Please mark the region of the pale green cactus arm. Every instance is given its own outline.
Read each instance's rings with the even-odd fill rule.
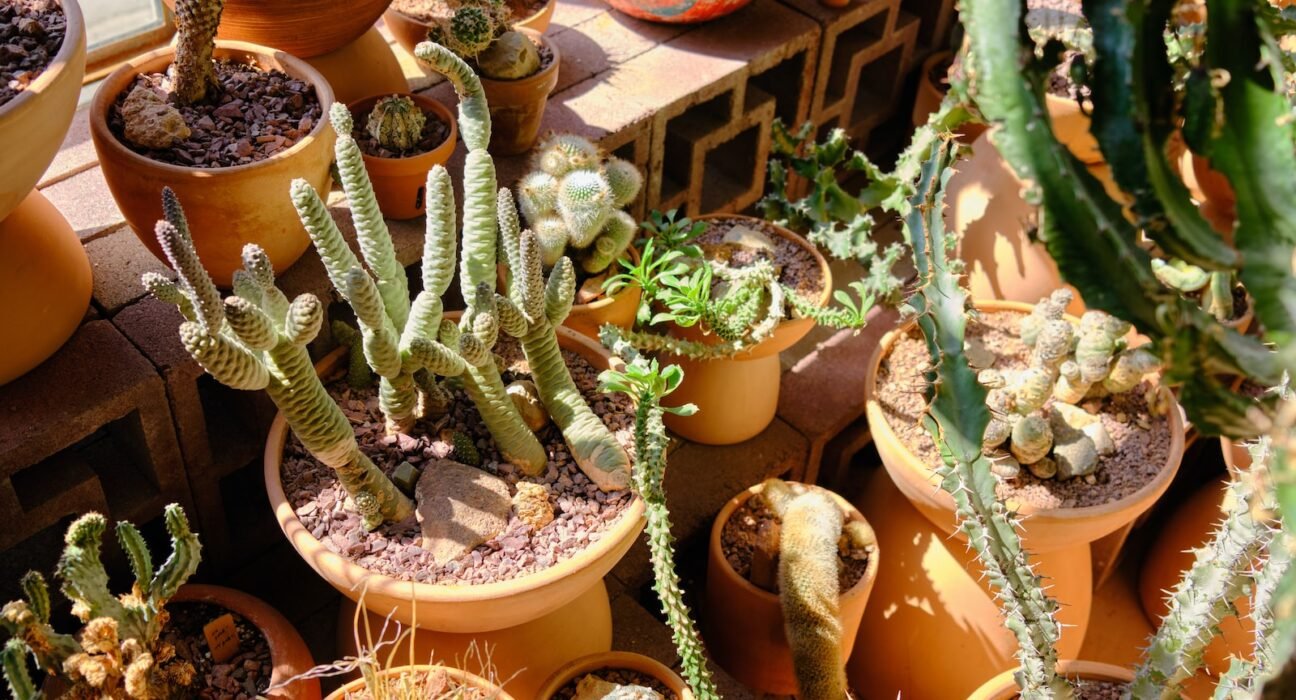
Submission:
[[[179,288],[188,299],[197,321],[204,329],[213,334],[219,333],[223,327],[222,303],[219,292],[199,260],[193,243],[188,224],[174,192],[169,188],[164,188],[162,195],[166,229],[160,220],[155,228],[155,233],[167,259],[179,276]]]
[[[150,553],[142,536],[134,525],[125,521],[117,523],[116,532],[119,543],[122,549],[126,554],[135,578],[135,583],[142,595],[147,597],[151,594],[154,571]]]
[[[26,663],[27,645],[19,639],[11,637],[0,651],[0,664],[11,694],[14,700],[36,700],[42,696],[29,675]]]
[[[201,545],[196,534],[190,528],[187,516],[178,504],[170,504],[165,508],[164,515],[167,531],[171,538],[171,554],[154,575],[148,587],[151,597],[158,607],[167,600],[174,596],[179,589],[196,571],[201,559]]]
[[[457,227],[454,195],[450,175],[442,165],[436,165],[429,171],[427,183],[427,212],[424,253],[422,261],[422,272],[424,288],[433,291],[438,298],[447,291],[454,273],[455,248]]]
[[[622,211],[613,211],[602,231],[594,241],[589,251],[582,261],[582,269],[589,274],[597,274],[603,272],[629,248],[638,230],[638,225],[630,215]]]
[[[22,640],[33,655],[41,669],[56,673],[61,670],[63,661],[70,655],[80,651],[80,646],[73,636],[56,632],[50,624],[50,599],[48,587],[43,577],[38,572],[32,571],[22,577],[20,582],[25,597],[25,601],[14,601],[6,604],[0,612],[0,627],[13,637]]]
[[[415,47],[414,55],[451,81],[460,100],[458,126],[466,148],[470,151],[486,151],[490,141],[491,123],[486,99],[479,79],[471,67],[447,48],[431,42],[424,42]]]
[[[1282,580],[1291,567],[1291,545],[1283,539],[1289,535],[1277,532],[1267,549],[1268,553],[1253,577],[1249,617],[1254,625],[1252,660],[1232,657],[1228,671],[1221,676],[1214,695],[1215,700],[1249,700],[1258,697],[1259,686],[1272,675],[1282,670],[1284,661],[1276,648],[1281,637],[1275,625],[1275,595]]]
[[[182,317],[189,321],[197,321],[196,312],[192,303],[171,280],[157,272],[147,272],[142,277],[142,281],[147,291],[160,301],[173,304],[180,310]]]
[[[123,637],[143,638],[145,630],[129,621],[122,603],[109,591],[107,574],[103,566],[100,554],[102,538],[106,525],[104,517],[98,513],[88,513],[74,521],[65,535],[65,547],[58,564],[58,575],[62,582],[62,590],[65,596],[79,607],[81,616],[85,620],[101,617],[110,617],[122,622],[127,622],[127,626],[118,630]]]

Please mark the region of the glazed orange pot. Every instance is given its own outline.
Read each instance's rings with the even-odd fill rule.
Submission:
[[[693,402],[700,410],[694,415],[686,417],[667,414],[664,423],[675,433],[691,441],[713,445],[736,444],[759,434],[773,421],[777,408],[782,370],[778,354],[799,341],[815,326],[810,318],[795,318],[782,321],[770,337],[753,347],[732,357],[698,360],[666,354],[663,362],[678,364],[684,371],[686,378],[666,402],[673,407]],[[770,226],[780,236],[796,244],[813,255],[821,272],[824,288],[816,304],[821,307],[828,305],[832,289],[832,275],[827,262],[814,246],[791,230],[751,217],[732,214],[715,214],[696,217],[697,222],[715,219],[741,219],[759,223],[763,230]],[[676,328],[671,333],[689,340],[712,343],[718,342],[714,335],[705,335],[696,327]]]
[[[681,677],[663,664],[649,657],[637,653],[611,651],[581,658],[571,662],[560,669],[549,678],[534,697],[538,700],[551,700],[557,692],[570,682],[591,673],[596,673],[603,670],[629,670],[650,676],[663,684],[681,700],[693,700],[694,696]]]
[[[424,214],[427,175],[433,166],[447,163],[456,146],[457,130],[455,117],[448,108],[432,98],[417,94],[405,94],[425,113],[433,113],[444,123],[450,125],[447,137],[439,146],[427,152],[404,158],[388,158],[363,154],[363,160],[383,216],[390,219],[410,219]],[[367,114],[382,95],[375,95],[347,105],[353,115]]]
[[[1165,464],[1154,478],[1134,493],[1114,502],[1101,505],[1075,508],[1042,509],[1026,503],[1008,503],[1022,518],[1022,536],[1027,548],[1034,552],[1045,552],[1092,542],[1127,525],[1153,505],[1169,485],[1179,467],[1184,447],[1184,428],[1180,410],[1168,389],[1160,387],[1165,404],[1172,407],[1167,413],[1170,433],[1169,453]],[[896,436],[876,399],[876,388],[881,361],[888,355],[896,341],[916,327],[913,321],[885,334],[871,358],[866,379],[866,414],[874,441],[884,465],[899,489],[934,524],[952,534],[956,532],[953,497],[938,487],[938,481],[931,467],[919,460]],[[1001,301],[978,301],[975,308],[982,311],[1015,311],[1025,315],[1033,308],[1029,304]]]
[[[271,687],[312,670],[314,662],[306,643],[284,616],[260,600],[243,592],[220,586],[196,584],[186,584],[179,589],[170,602],[199,602],[212,604],[238,614],[262,632],[269,646],[272,666]],[[321,693],[319,679],[314,678],[297,680],[269,694],[270,700],[319,700]]]
[[[899,492],[884,469],[873,468],[863,493],[854,501],[865,518],[875,525],[879,548],[886,553],[886,565],[880,568],[863,616],[847,671],[852,686],[871,698],[921,698],[925,700],[962,700],[996,673],[1016,667],[1017,638],[1006,629],[991,588],[973,552],[922,516]],[[1057,648],[1063,657],[1078,656],[1088,632],[1094,593],[1089,544],[1079,544],[1050,552],[1030,553],[1035,571],[1047,580],[1049,594],[1061,603],[1057,617],[1063,628]]]
[[[393,36],[400,45],[412,54],[417,44],[428,40],[430,28],[429,24],[397,10],[388,8],[383,15],[384,21]],[[513,29],[527,29],[542,34],[546,31],[550,23],[556,7],[557,0],[547,0],[545,7],[526,18],[514,16]],[[391,0],[386,0],[389,5]],[[511,7],[515,3],[509,3]]]
[[[0,107],[0,153],[4,154],[5,167],[0,168],[0,220],[4,219],[25,200],[55,157],[64,139],[75,113],[85,70],[86,44],[86,29],[77,0],[60,0],[66,19],[66,31],[63,43],[45,70],[20,93]]]
[[[573,304],[571,310],[562,325],[597,341],[600,327],[605,324],[611,324],[623,328],[631,328],[634,323],[642,292],[638,284],[632,284],[611,295],[605,294],[596,300],[583,304]],[[507,293],[508,269],[506,265],[497,265],[498,289],[503,293]],[[627,249],[627,256],[636,264],[640,259],[639,252],[632,246]],[[608,269],[609,274],[621,269],[615,261]]]
[[[513,700],[514,696],[503,690],[499,686],[471,673],[453,668],[427,665],[410,665],[382,671],[379,675],[384,680],[407,673],[425,673],[440,667],[462,686],[466,686],[486,691],[494,694],[489,696],[495,700]],[[348,698],[368,698],[364,679],[356,679],[339,688],[328,696],[325,700],[348,700]]]
[[[1087,661],[1059,661],[1058,666],[1058,673],[1068,678],[1098,681],[1108,681],[1129,683],[1134,680],[1134,673],[1128,669],[1110,664]],[[1018,697],[1020,690],[1013,676],[1014,669],[999,674],[969,696],[967,700],[1013,700]]]
[[[778,595],[757,587],[736,573],[725,558],[721,542],[724,527],[734,512],[753,496],[761,492],[763,485],[758,484],[737,495],[726,504],[714,521],[710,536],[706,585],[706,605],[702,607],[705,640],[708,651],[724,670],[745,686],[767,693],[779,695],[795,694],[797,689],[791,651],[786,637],[782,610]],[[865,575],[852,587],[839,595],[843,665],[856,644],[856,634],[878,572],[879,547],[875,545],[870,552]],[[847,501],[836,494],[825,490],[840,507],[850,521],[865,521],[863,515]]]
[[[322,74],[332,89],[336,100],[347,103],[353,102],[369,96],[408,92],[409,88],[404,72],[390,45],[377,28],[371,27],[356,39],[332,51],[306,58],[306,62]]]
[[[290,148],[258,162],[230,167],[202,169],[166,164],[131,151],[109,129],[107,116],[116,99],[140,73],[164,72],[173,61],[174,49],[167,47],[139,56],[115,70],[101,84],[91,105],[90,130],[106,182],[121,212],[138,237],[159,259],[165,259],[154,234],[154,225],[162,217],[161,190],[167,186],[176,192],[187,216],[197,251],[215,283],[228,288],[234,271],[242,267],[241,252],[246,243],[256,243],[265,250],[278,273],[297,260],[310,243],[290,198],[290,182],[301,177],[323,194],[331,188],[330,166],[333,156],[334,133],[326,117],[334,98],[330,86],[313,67],[283,52],[245,43],[217,41],[215,57],[276,69],[313,85],[324,112],[310,133]]]
[[[301,58],[307,58],[330,53],[352,42],[370,29],[390,4],[390,0],[253,0],[225,0],[218,33],[219,39],[252,43],[275,48]],[[175,0],[163,0],[169,8],[174,9]]]
[[[548,47],[552,53],[552,61],[534,75],[516,80],[496,80],[481,76],[481,81],[488,104],[492,127],[489,149],[493,155],[517,155],[529,151],[536,141],[549,95],[557,85],[561,57],[557,46],[537,32],[527,29],[519,29],[539,45]]]
[[[7,340],[0,344],[0,385],[6,384],[37,366],[61,347],[80,325],[90,300],[92,289],[91,266],[78,236],[60,212],[39,191],[33,190],[0,224],[0,325]]]

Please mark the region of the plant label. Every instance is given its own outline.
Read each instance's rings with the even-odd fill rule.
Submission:
[[[237,629],[232,614],[227,613],[206,624],[203,629],[213,660],[218,663],[223,663],[233,657],[239,650],[239,641]]]

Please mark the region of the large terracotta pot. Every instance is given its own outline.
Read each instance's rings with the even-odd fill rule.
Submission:
[[[696,23],[708,21],[728,15],[748,5],[752,0],[608,0],[609,4],[617,10],[633,17],[646,20],[665,23]]]
[[[649,657],[629,652],[606,652],[580,658],[562,667],[549,678],[534,697],[538,700],[551,700],[557,692],[573,680],[598,671],[624,669],[638,672],[652,677],[664,684],[681,700],[693,700],[694,696],[680,676],[663,664]]]
[[[533,30],[523,29],[521,31],[539,45],[547,46],[552,53],[552,59],[548,65],[532,76],[516,80],[495,80],[481,76],[481,81],[488,104],[491,121],[490,153],[497,156],[517,155],[529,151],[537,139],[549,95],[557,85],[561,57],[557,45]]]
[[[427,152],[404,158],[387,158],[363,154],[363,160],[383,216],[390,219],[411,219],[423,214],[426,207],[425,197],[427,176],[432,167],[446,163],[455,149],[457,140],[457,122],[451,111],[439,102],[424,95],[408,94],[424,113],[433,112],[450,127],[446,139],[437,147]],[[368,113],[376,102],[387,95],[375,95],[347,105],[352,114],[357,116]]]
[[[60,0],[66,19],[66,34],[62,45],[44,71],[22,92],[0,107],[0,153],[4,154],[4,167],[0,169],[0,220],[4,219],[23,202],[55,157],[64,139],[75,113],[85,71],[86,29],[77,0]]]
[[[496,685],[472,673],[448,667],[441,667],[454,679],[461,684],[493,693],[490,697],[496,700],[513,700],[513,696]],[[346,700],[351,697],[369,697],[365,692],[365,679],[356,679],[339,688],[328,696],[325,700]],[[428,672],[438,667],[427,665],[413,665],[384,670],[380,673],[380,677],[386,679],[398,674]]]
[[[245,43],[218,41],[214,57],[252,63],[264,68],[275,68],[314,86],[324,114],[309,134],[290,148],[258,162],[232,167],[203,169],[164,164],[129,150],[109,129],[107,116],[112,105],[138,74],[164,71],[173,61],[174,49],[167,47],[139,56],[117,69],[103,81],[91,105],[90,130],[106,182],[118,206],[138,237],[160,259],[165,259],[154,234],[154,225],[162,217],[161,192],[165,186],[175,191],[187,215],[197,251],[216,284],[229,287],[234,271],[242,266],[241,251],[246,243],[256,243],[266,251],[277,273],[289,267],[305,250],[310,242],[288,194],[292,180],[302,177],[318,191],[326,193],[332,184],[329,169],[333,156],[334,133],[326,117],[334,98],[330,86],[313,67],[283,52]]]
[[[1092,542],[1127,525],[1153,505],[1169,485],[1179,467],[1184,447],[1184,427],[1179,409],[1168,389],[1161,387],[1166,404],[1172,407],[1167,416],[1170,433],[1169,453],[1165,465],[1155,477],[1137,491],[1117,501],[1101,505],[1075,508],[1041,509],[1026,503],[1011,504],[1022,518],[1022,537],[1031,552],[1046,552]],[[910,451],[894,433],[876,398],[876,386],[880,364],[897,341],[916,326],[912,321],[885,334],[870,360],[866,384],[866,413],[874,441],[884,465],[902,493],[937,526],[952,534],[956,532],[953,498],[938,486],[933,470]],[[984,301],[976,303],[976,308],[983,311],[1014,311],[1027,314],[1032,306],[1016,302]]]
[[[693,402],[700,410],[694,415],[686,417],[666,414],[665,423],[673,432],[691,441],[714,445],[736,444],[758,435],[773,421],[777,408],[782,370],[778,355],[804,337],[816,325],[810,318],[794,318],[781,322],[770,338],[733,357],[697,360],[666,354],[663,361],[679,365],[684,370],[685,380],[666,402],[673,407]],[[821,271],[825,287],[816,305],[821,307],[828,304],[832,290],[832,276],[827,262],[814,246],[792,231],[755,218],[732,214],[716,214],[696,217],[699,222],[715,219],[744,219],[759,223],[763,231],[771,227],[780,236],[795,243],[813,255]],[[699,328],[680,328],[673,332],[689,340],[717,343],[715,335],[703,335]]]
[[[864,517],[876,525],[879,548],[887,553],[885,566],[881,567],[863,617],[847,670],[852,687],[866,693],[861,697],[891,700],[897,696],[930,700],[963,700],[993,674],[1016,666],[1017,639],[1005,627],[990,587],[973,552],[922,516],[898,491],[885,471],[875,468],[862,497],[855,501]],[[1050,552],[1032,553],[1031,560],[1037,573],[1046,578],[1050,593],[1061,605],[1057,618],[1063,627],[1058,647],[1060,656],[1072,657],[1080,653],[1088,628],[1093,599],[1093,581],[1089,545],[1079,544]]]
[[[706,605],[702,607],[705,640],[708,650],[717,663],[742,684],[762,692],[779,695],[796,694],[797,688],[791,652],[785,633],[784,619],[778,595],[757,587],[736,573],[725,558],[721,543],[723,529],[735,511],[753,496],[761,492],[763,485],[758,484],[747,489],[730,500],[716,517],[710,534],[706,590]],[[875,545],[871,550],[865,575],[851,588],[839,596],[839,614],[842,630],[842,663],[846,661],[856,643],[856,633],[878,574],[880,548]],[[835,493],[828,492],[851,521],[864,521],[864,516],[853,506]]]
[[[252,43],[275,48],[301,58],[307,58],[330,53],[352,42],[370,29],[392,0],[245,0],[225,0],[218,33],[219,39]],[[169,8],[174,9],[175,0],[163,0]]]
[[[387,9],[383,15],[384,21],[392,35],[400,45],[412,54],[416,45],[427,40],[430,29],[430,24],[394,9]],[[546,4],[537,12],[527,17],[514,17],[513,28],[531,30],[542,34],[547,30],[556,8],[557,0],[547,0]]]
[[[186,584],[179,589],[171,602],[200,602],[213,604],[240,615],[259,630],[268,642],[273,669],[270,681],[271,687],[312,670],[314,662],[306,643],[284,616],[260,600],[243,592],[219,586],[196,584]],[[318,678],[296,680],[269,695],[270,700],[318,700],[322,696]]]
[[[57,209],[38,191],[32,189],[25,199],[0,222],[0,324],[6,339],[0,346],[0,385],[6,384],[37,366],[56,351],[75,331],[84,317],[92,291],[91,267],[84,249],[76,233]]]
[[[1098,681],[1131,682],[1135,679],[1133,673],[1128,669],[1110,664],[1087,661],[1059,661],[1058,666],[1058,673],[1068,678],[1072,678]],[[1013,676],[1014,670],[1008,670],[993,678],[969,696],[967,700],[1013,700],[1019,696],[1020,690]]]
[[[322,74],[332,88],[336,100],[347,103],[374,95],[382,95],[408,92],[409,86],[403,70],[390,45],[376,27],[371,27],[356,39],[330,52],[306,58],[306,62]]]

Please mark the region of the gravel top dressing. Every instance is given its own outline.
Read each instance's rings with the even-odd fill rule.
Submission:
[[[0,106],[4,105],[24,91],[48,67],[62,46],[66,30],[66,17],[60,5],[52,0],[6,0],[0,3]]]
[[[769,259],[779,276],[779,281],[795,290],[806,300],[817,303],[824,287],[824,279],[817,259],[807,249],[779,235],[773,226],[765,222],[745,219],[728,219],[719,218],[706,220],[707,230],[694,241],[707,252],[707,258],[715,259],[714,253],[722,246],[726,235],[732,230],[739,227],[753,230],[769,239],[773,246],[772,253],[734,246],[726,246],[724,250],[726,262],[732,267],[741,268],[752,264],[761,259]]]
[[[762,499],[754,495],[736,509],[722,530],[721,539],[722,552],[729,564],[740,577],[749,579],[754,551],[761,531],[769,522],[777,522],[777,518],[766,506]],[[846,553],[839,553],[839,591],[844,592],[850,589],[864,577],[868,567],[868,551],[863,549],[853,549]]]
[[[241,616],[220,606],[202,602],[181,601],[166,604],[166,609],[170,617],[161,634],[161,640],[174,646],[178,658],[184,659],[194,666],[196,673],[194,686],[188,689],[192,697],[204,700],[254,700],[269,687],[273,666],[268,643],[261,631]],[[203,630],[204,625],[228,613],[233,617],[239,640],[239,652],[225,662],[218,663],[211,657]]]

